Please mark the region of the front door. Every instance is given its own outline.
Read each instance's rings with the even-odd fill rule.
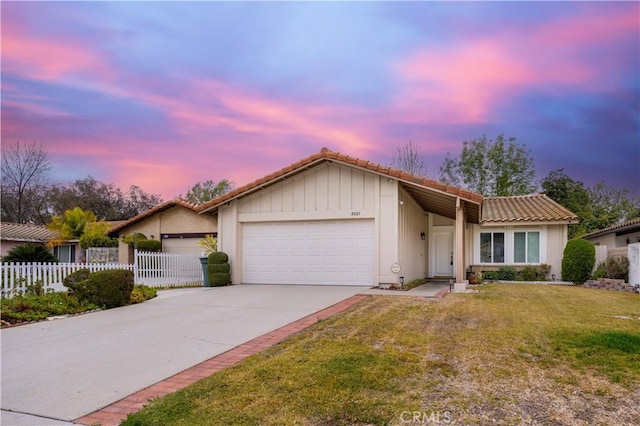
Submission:
[[[446,232],[439,232],[435,233],[434,238],[435,247],[434,248],[434,263],[435,269],[433,272],[433,276],[442,277],[453,277],[453,231],[448,231]]]

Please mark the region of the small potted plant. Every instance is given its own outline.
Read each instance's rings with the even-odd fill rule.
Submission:
[[[469,283],[474,285],[479,284],[481,284],[483,280],[483,275],[481,271],[476,271],[471,273]]]

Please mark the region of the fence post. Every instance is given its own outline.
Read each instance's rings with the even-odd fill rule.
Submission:
[[[133,266],[134,278],[134,283],[139,285],[140,281],[138,274],[138,266],[139,268],[138,261],[138,249],[134,247],[134,262]]]

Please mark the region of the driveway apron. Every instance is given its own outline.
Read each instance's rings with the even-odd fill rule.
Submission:
[[[10,411],[69,421],[90,413],[243,343],[339,302],[362,291],[362,287],[268,285],[240,285],[227,287],[168,290],[160,292],[159,297],[145,303],[58,320],[5,329],[1,331],[1,409]]]

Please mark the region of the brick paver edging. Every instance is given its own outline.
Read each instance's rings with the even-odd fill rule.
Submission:
[[[328,318],[349,308],[369,296],[365,295],[355,295],[327,308],[251,340],[164,380],[124,398],[106,407],[75,420],[74,423],[88,425],[117,426],[130,414],[138,411],[152,399],[158,398],[177,391],[237,363],[250,356],[258,353],[305,329],[321,320]]]

